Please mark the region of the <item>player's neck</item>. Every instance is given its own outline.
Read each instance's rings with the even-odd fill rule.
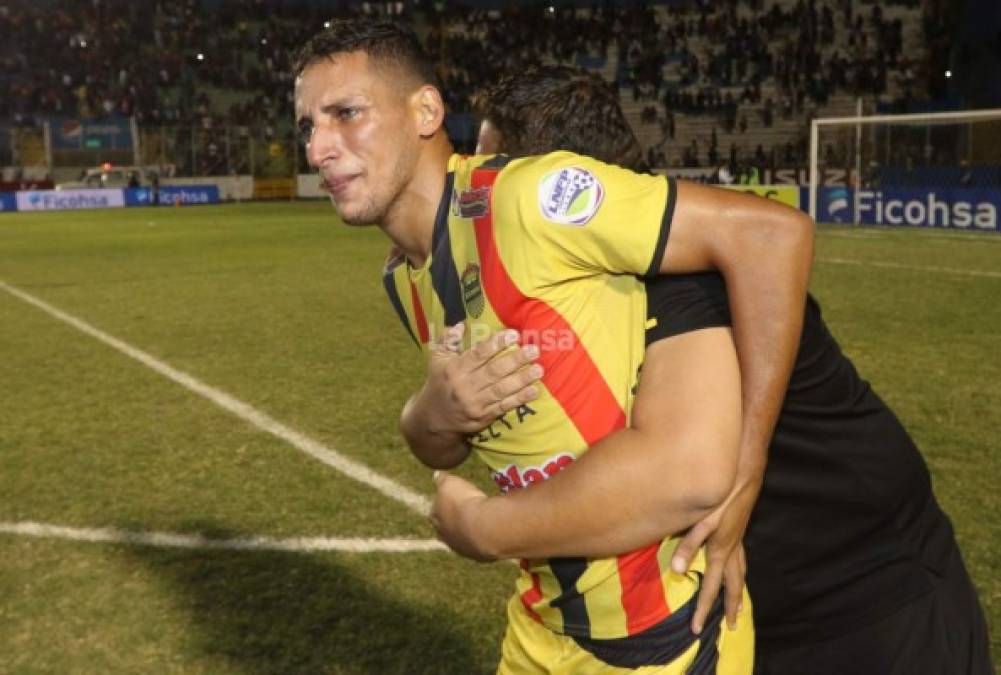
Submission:
[[[452,152],[451,144],[446,140],[424,148],[412,179],[391,208],[381,227],[407,259],[412,267],[421,268],[431,254],[432,236],[439,205],[444,191],[449,157]]]

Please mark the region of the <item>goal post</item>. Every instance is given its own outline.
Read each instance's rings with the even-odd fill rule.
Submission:
[[[1001,209],[1001,109],[898,115],[866,115],[813,119],[810,128],[808,210],[814,221],[885,225],[905,225],[998,231],[998,213]]]

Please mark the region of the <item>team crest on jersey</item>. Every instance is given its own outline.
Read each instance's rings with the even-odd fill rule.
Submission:
[[[475,318],[479,318],[483,312],[485,302],[480,279],[480,268],[474,264],[468,264],[461,277],[461,283],[463,295],[463,300],[468,314]]]
[[[489,209],[490,187],[481,187],[453,193],[453,214],[459,217],[466,218],[478,218],[484,216],[488,213]]]
[[[579,167],[569,167],[547,174],[539,184],[539,204],[543,216],[549,220],[561,224],[583,226],[596,214],[602,202],[604,191],[601,183],[596,176],[587,170]]]

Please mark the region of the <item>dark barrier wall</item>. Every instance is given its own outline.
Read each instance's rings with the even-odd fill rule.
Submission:
[[[962,18],[955,36],[951,67],[955,75],[955,92],[963,101],[963,108],[1001,108],[1001,78],[997,76],[1001,69],[1001,2],[997,0],[966,0]]]

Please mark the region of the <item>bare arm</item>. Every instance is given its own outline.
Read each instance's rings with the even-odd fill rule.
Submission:
[[[767,458],[767,447],[782,403],[799,342],[813,252],[814,227],[810,218],[802,212],[774,201],[744,193],[679,181],[676,205],[661,272],[681,272],[717,268],[725,278],[733,322],[734,339],[741,369],[744,419],[741,435],[738,482],[761,481]]]
[[[698,550],[705,544],[708,562],[693,621],[693,630],[699,631],[725,577],[727,616],[732,625],[738,609],[745,568],[741,541],[761,486],[771,437],[782,404],[799,342],[813,250],[814,225],[807,215],[773,201],[733,191],[678,182],[678,202],[661,271],[680,271],[715,266],[726,279],[735,342],[741,370],[743,414],[735,487],[723,506],[691,529],[676,550],[672,566],[677,573],[687,569]]]
[[[488,498],[463,480],[450,476],[440,478],[432,518],[442,538],[458,552],[477,559],[534,558],[573,555],[604,557],[633,550],[688,527],[722,503],[732,488],[740,423],[739,370],[728,328],[711,328],[659,341],[648,350],[638,395],[633,408],[632,427],[613,433],[592,447],[580,459],[550,479],[504,496]]]

